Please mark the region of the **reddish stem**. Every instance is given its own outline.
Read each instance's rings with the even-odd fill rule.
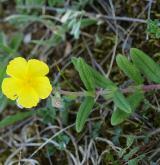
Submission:
[[[139,89],[141,89],[145,92],[151,91],[152,90],[156,90],[160,89],[160,84],[151,84],[149,85],[145,85],[139,86]],[[134,92],[136,88],[134,87],[129,87],[121,90],[123,91],[121,92],[126,93],[130,93]]]
[[[160,84],[151,84],[149,85],[145,85],[133,86],[123,89],[121,89],[122,93],[132,93],[136,90],[141,90],[145,92],[152,91],[152,90],[156,90],[160,89]],[[86,93],[82,91],[74,92],[66,91],[62,90],[59,90],[59,92],[63,95],[79,96],[85,96],[86,94]],[[103,95],[108,93],[108,91],[106,90],[99,90],[101,91],[96,91],[96,95]],[[91,94],[90,95],[91,97]]]

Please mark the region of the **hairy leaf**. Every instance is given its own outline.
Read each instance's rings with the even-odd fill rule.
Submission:
[[[136,82],[136,84],[141,84],[143,83],[143,79],[140,73],[140,72],[135,65],[128,61],[128,59],[124,56],[119,54],[118,56],[117,54],[116,61],[120,69],[123,70],[123,71],[128,77]]]
[[[76,131],[79,132],[83,129],[85,123],[94,105],[94,98],[92,97],[86,97],[85,99],[80,106],[77,116],[76,121]]]
[[[129,117],[135,110],[139,105],[142,100],[143,100],[144,96],[142,92],[138,91],[136,91],[136,92],[128,97],[128,100],[131,106],[132,110],[132,112],[131,113],[127,113],[118,108],[117,107],[113,113],[112,112],[111,123],[113,125],[117,125],[121,123]]]
[[[118,90],[117,89],[114,93],[113,91],[113,95],[112,98],[113,96],[113,101],[117,107],[121,109],[123,111],[127,113],[131,113],[132,110],[130,105],[128,101],[122,93]]]
[[[140,50],[135,48],[132,48],[131,51],[131,56],[134,63],[142,72],[148,79],[157,83],[160,83],[160,66],[151,59],[150,57]]]
[[[91,71],[93,75],[95,83],[96,86],[99,87],[106,89],[106,88],[110,88],[111,86],[111,88],[116,86],[110,79],[101,74],[90,66],[88,64],[88,67]]]
[[[12,40],[11,38],[9,45],[11,49],[12,47],[12,50],[16,52],[19,48],[23,39],[23,37],[22,33],[16,33],[12,38]]]
[[[74,66],[79,73],[80,77],[84,84],[87,90],[92,91],[96,90],[95,89],[95,83],[92,72],[90,70],[85,62],[82,58],[72,58],[72,63],[73,61]]]
[[[31,111],[27,112],[21,112],[14,114],[16,115],[11,115],[7,117],[0,121],[0,128],[2,128],[15,123],[21,121],[22,121],[26,118],[33,115],[35,112],[36,111]]]

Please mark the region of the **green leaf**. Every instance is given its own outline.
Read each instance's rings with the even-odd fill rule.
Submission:
[[[132,159],[128,161],[128,165],[138,165],[138,160],[139,159],[135,158],[133,159]]]
[[[3,45],[7,45],[7,41],[6,36],[4,32],[0,32],[0,43]]]
[[[80,20],[81,24],[81,28],[84,28],[97,23],[98,22],[94,19],[84,18]]]
[[[135,109],[139,106],[140,102],[144,99],[144,95],[143,92],[142,92],[138,90],[136,91],[134,92],[136,93],[134,93],[128,97],[128,100],[131,106],[133,111],[132,111],[133,113]]]
[[[159,24],[159,20],[148,20],[147,23],[147,31],[149,35],[151,35],[152,38],[156,38],[159,39],[160,37],[160,31]]]
[[[131,106],[132,110],[132,112],[131,113],[127,113],[118,108],[116,109],[115,110],[112,114],[111,120],[111,124],[114,126],[115,125],[117,125],[121,123],[129,117],[135,110],[139,105],[142,100],[143,100],[144,96],[142,92],[138,91],[137,90],[134,94],[130,95],[128,99],[127,99],[129,102]]]
[[[131,146],[133,143],[135,139],[135,136],[133,135],[128,135],[127,138],[127,143],[126,141],[127,148],[131,147]]]
[[[22,24],[26,23],[27,23],[27,24],[31,22],[38,21],[39,22],[40,21],[41,22],[42,21],[41,17],[36,16],[32,15],[27,15],[23,14],[25,15],[20,14],[16,14],[14,15],[9,16],[4,20],[7,21],[8,21],[12,23],[19,24],[24,23]]]
[[[138,157],[132,159],[128,161],[128,165],[138,165],[138,163],[139,161],[144,160],[146,156],[144,155],[146,154],[139,154],[141,155],[137,154],[140,156],[136,156]],[[137,163],[137,164],[133,164],[136,163]],[[138,160],[135,160],[136,159]],[[132,162],[132,160],[133,160],[133,161]],[[130,163],[130,161],[131,161],[131,162]],[[156,165],[156,164],[155,163],[155,165]]]
[[[131,56],[134,63],[142,72],[148,79],[157,83],[160,83],[160,66],[151,59],[150,57],[140,50],[135,48],[132,48],[131,51]]]
[[[51,123],[49,124],[54,124],[56,116],[56,109],[53,107],[46,107],[44,108],[43,108],[37,111],[37,115],[41,117],[42,118],[42,122],[45,124]]]
[[[95,84],[97,87],[100,87],[105,89],[110,88],[112,88],[116,86],[110,79],[102,75],[97,71],[90,66],[88,64],[88,67],[92,73],[94,78]]]
[[[95,84],[92,72],[90,70],[85,62],[82,58],[72,58],[72,61],[76,70],[79,72],[80,77],[84,84],[87,90],[92,91],[96,90],[95,89]]]
[[[113,96],[113,101],[117,107],[121,109],[123,111],[127,113],[131,113],[132,111],[131,107],[128,101],[122,93],[118,90],[117,89],[114,93],[113,91],[113,95],[112,98]]]
[[[129,151],[130,152],[125,155],[123,156],[125,157],[123,157],[125,161],[127,161],[135,154],[139,151],[139,147],[136,147],[132,149]]]
[[[92,82],[94,82],[94,86],[106,89],[112,89],[116,87],[116,85],[108,78],[101,74],[97,71],[94,69],[89,65],[84,62],[84,61],[83,59],[83,63],[85,63],[85,67],[87,71],[89,71],[90,74],[92,74]],[[75,67],[76,69],[77,67],[77,71],[79,69],[78,62],[77,63],[78,59],[76,58],[72,58],[72,61]]]
[[[26,118],[33,115],[34,113],[35,115],[35,111],[30,111],[28,112],[21,112],[14,114],[16,115],[11,115],[7,117],[0,121],[0,128],[2,128],[8,126],[17,122],[22,121]]]
[[[128,77],[136,82],[136,84],[141,84],[143,83],[143,79],[139,71],[135,65],[128,61],[128,59],[124,56],[119,54],[118,56],[117,54],[116,61],[119,67]]]
[[[49,7],[50,6],[60,5],[61,3],[61,5],[65,3],[63,2],[66,0],[48,0]]]
[[[80,30],[81,22],[79,21],[77,22],[75,22],[70,33],[74,36],[75,39],[79,39],[80,34]]]
[[[45,3],[45,0],[26,0],[25,3],[25,5],[41,5]]]
[[[21,33],[16,33],[12,38],[9,44],[10,48],[11,48],[16,52],[20,46],[21,43],[23,38],[23,34]]]
[[[9,56],[4,56],[0,57],[0,69],[1,67],[0,72],[0,87],[1,85],[4,77],[5,77],[7,65],[10,58]],[[0,91],[1,91],[1,90],[0,89]]]
[[[80,106],[79,110],[77,114],[76,123],[76,131],[79,132],[83,129],[85,123],[94,105],[94,98],[92,97],[86,97],[85,99]]]
[[[113,112],[111,118],[111,123],[113,126],[117,125],[121,123],[129,117],[131,115],[128,113],[126,113],[118,108],[114,111]]]
[[[4,110],[7,105],[8,101],[8,100],[1,92],[0,95],[0,113]]]

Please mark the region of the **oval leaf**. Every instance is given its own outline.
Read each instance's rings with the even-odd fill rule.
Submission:
[[[143,83],[143,79],[139,71],[135,65],[128,61],[128,59],[124,56],[119,54],[118,56],[117,54],[116,61],[119,67],[128,77],[136,82],[136,84],[141,84]]]
[[[1,92],[0,95],[0,113],[4,110],[7,105],[8,101],[8,100]]]
[[[19,121],[21,121],[30,116],[36,113],[34,112],[36,111],[30,111],[28,112],[20,112],[14,115],[11,115],[7,117],[0,121],[0,128],[2,128],[15,123]]]
[[[127,113],[131,113],[132,111],[131,107],[129,103],[122,93],[118,90],[117,89],[114,93],[113,91],[113,101],[117,107],[121,109],[123,111]]]
[[[92,97],[86,97],[85,99],[80,106],[79,110],[77,114],[76,123],[76,131],[79,132],[83,129],[85,123],[94,105],[94,98]]]
[[[84,84],[86,88],[86,89],[91,91],[95,90],[95,85],[93,75],[92,73],[85,62],[82,58],[72,58],[72,63],[73,61],[74,66],[79,73],[80,77]]]
[[[131,56],[134,63],[142,72],[148,79],[157,83],[160,83],[160,66],[151,59],[150,57],[140,50],[135,48],[132,48],[131,51]]]
[[[102,88],[106,89],[112,87],[116,86],[115,85],[111,80],[103,75],[102,75],[97,71],[90,66],[88,64],[88,67],[92,73],[94,78],[95,84],[96,86]]]
[[[114,112],[112,113],[111,120],[111,124],[114,125],[112,126],[117,125],[121,123],[129,117],[139,105],[142,100],[143,100],[144,96],[142,92],[138,91],[135,92],[135,93],[130,96],[129,96],[127,100],[128,100],[131,106],[132,110],[132,112],[131,113],[127,113],[118,108],[116,108]]]
[[[120,124],[121,123],[129,117],[131,113],[127,113],[123,111],[118,108],[116,108],[113,112],[111,118],[111,125],[115,126],[116,125]]]

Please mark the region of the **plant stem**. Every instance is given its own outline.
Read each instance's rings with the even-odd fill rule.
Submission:
[[[124,93],[132,93],[137,89],[142,90],[144,92],[148,92],[153,90],[157,90],[160,89],[160,84],[152,84],[148,85],[143,85],[130,87],[123,89],[120,90]]]
[[[74,96],[84,96],[84,92],[81,91],[75,92],[68,91],[60,90],[59,89],[59,93],[63,95]]]
[[[144,92],[148,92],[154,90],[159,90],[160,88],[160,84],[149,84],[151,85],[147,85],[133,86],[122,89],[120,89],[122,93],[132,93],[137,89],[142,90]],[[63,95],[74,96],[78,97],[87,96],[94,96],[94,94],[86,91],[82,92],[84,91],[73,92],[69,91],[59,90],[59,93]],[[95,93],[95,95],[104,95],[110,93],[108,92],[112,90],[97,90]]]

